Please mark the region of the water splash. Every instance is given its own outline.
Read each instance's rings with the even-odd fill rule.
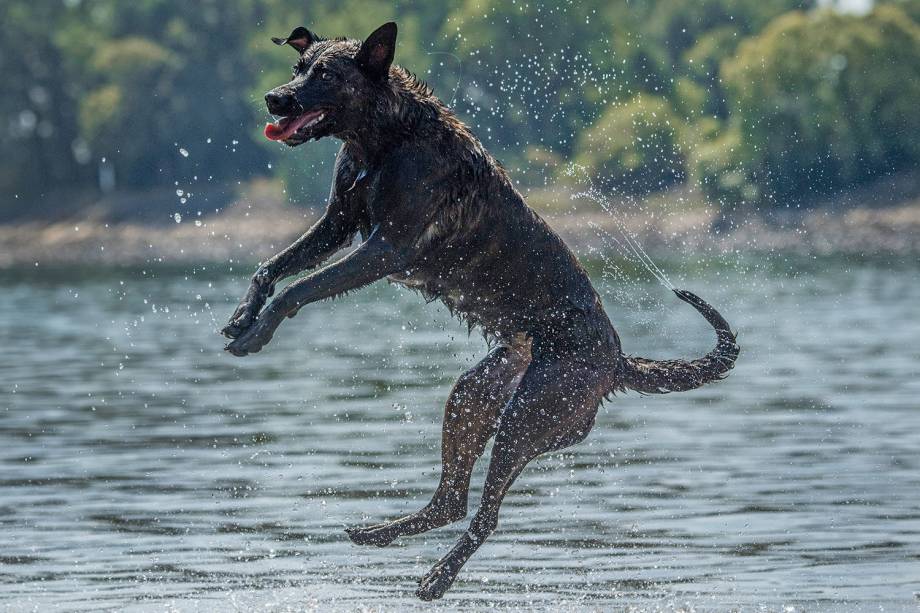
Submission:
[[[457,54],[445,51],[428,51],[426,55],[442,55],[450,57],[456,61],[457,78],[453,93],[449,102],[449,106],[454,107],[457,101],[457,95],[460,89],[462,81],[462,60]],[[429,69],[429,75],[433,74],[433,70]],[[440,66],[445,66],[442,62]]]
[[[668,277],[643,248],[637,236],[627,227],[622,219],[613,209],[609,196],[597,188],[584,167],[576,164],[570,164],[566,171],[566,175],[574,177],[587,186],[585,190],[572,194],[572,199],[587,199],[596,203],[615,223],[622,241],[594,222],[590,222],[589,226],[597,232],[608,246],[613,248],[626,259],[640,265],[644,268],[667,289],[674,290],[675,287]]]

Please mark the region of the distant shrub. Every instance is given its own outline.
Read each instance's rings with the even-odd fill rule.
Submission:
[[[722,64],[721,75],[727,91],[732,124],[731,141],[710,143],[710,151],[699,156],[698,170],[705,188],[713,195],[737,197],[731,190],[750,181],[760,197],[801,200],[860,183],[872,177],[920,163],[920,113],[916,113],[920,92],[920,27],[895,6],[880,6],[865,16],[844,15],[828,11],[786,14],[772,21],[760,35],[742,42],[735,56]]]
[[[726,212],[739,206],[759,200],[760,192],[757,184],[749,175],[747,170],[739,160],[739,151],[742,147],[740,133],[736,126],[729,125],[724,129],[718,130],[718,122],[712,121],[712,131],[708,134],[701,134],[692,150],[689,164],[691,176],[695,183]],[[699,132],[707,131],[701,123],[696,126]]]
[[[645,194],[665,188],[684,179],[686,174],[679,136],[682,123],[666,99],[641,93],[624,104],[610,106],[594,124],[585,128],[578,138],[574,162],[584,167],[589,175],[602,187],[632,194]]]

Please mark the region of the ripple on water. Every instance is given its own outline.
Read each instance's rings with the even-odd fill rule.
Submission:
[[[618,396],[599,412],[596,427],[584,445],[535,461],[508,496],[499,530],[471,561],[444,602],[424,606],[412,597],[414,583],[465,529],[462,523],[380,549],[361,549],[350,544],[342,529],[414,511],[425,504],[438,477],[440,417],[450,382],[485,350],[440,309],[384,285],[305,310],[259,355],[237,361],[223,352],[215,330],[243,287],[242,277],[95,270],[88,276],[75,269],[37,284],[10,274],[0,275],[0,336],[17,351],[0,353],[4,395],[0,416],[0,521],[4,536],[0,605],[11,610],[182,609],[352,610],[366,605],[388,610],[519,608],[673,610],[683,607],[820,610],[915,609],[920,551],[920,413],[916,409],[920,328],[906,324],[920,298],[920,286],[903,280],[918,270],[888,270],[868,261],[839,267],[830,261],[789,277],[771,267],[754,274],[740,266],[692,280],[694,289],[721,308],[741,333],[742,353],[736,371],[718,387],[661,397]],[[668,301],[657,286],[634,286],[656,300],[606,301],[628,352],[658,357],[690,356],[709,349],[712,333],[690,310]],[[474,474],[471,509],[481,492],[484,461]]]

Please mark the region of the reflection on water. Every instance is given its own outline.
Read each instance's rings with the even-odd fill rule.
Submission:
[[[588,442],[533,463],[507,498],[499,530],[471,561],[445,600],[430,606],[414,601],[414,583],[454,541],[466,523],[396,542],[389,549],[359,548],[348,541],[341,528],[407,513],[421,507],[436,482],[441,407],[452,380],[483,353],[483,343],[437,307],[384,284],[345,299],[305,308],[263,353],[239,360],[224,353],[216,331],[245,285],[244,276],[197,270],[32,271],[0,275],[1,390],[0,419],[0,607],[19,610],[104,609],[356,610],[363,606],[385,610],[553,606],[563,609],[673,609],[689,604],[699,609],[758,608],[912,610],[920,600],[920,410],[920,327],[917,323],[917,266],[884,262],[782,261],[680,270],[671,277],[719,306],[739,331],[743,354],[727,381],[692,393],[656,397],[620,396],[603,408]],[[715,342],[705,321],[658,286],[634,284],[621,295],[612,281],[602,288],[627,352],[656,357],[694,356]],[[484,465],[473,479],[479,492]]]

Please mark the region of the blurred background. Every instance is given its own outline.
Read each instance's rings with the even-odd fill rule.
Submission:
[[[239,360],[225,353],[218,333],[258,264],[304,231],[325,205],[337,143],[329,140],[291,149],[263,139],[264,92],[288,79],[295,54],[270,42],[302,24],[322,35],[362,38],[387,20],[400,24],[396,60],[433,86],[508,169],[521,192],[576,251],[592,276],[628,353],[656,357],[696,357],[715,342],[706,323],[672,296],[661,279],[692,290],[718,306],[739,333],[742,354],[731,377],[699,391],[654,398],[624,395],[605,405],[588,442],[533,463],[506,501],[499,530],[471,561],[448,596],[431,609],[862,611],[917,610],[920,549],[920,330],[915,313],[920,297],[920,0],[582,0],[465,0],[460,2],[232,0],[4,0],[0,5],[0,414],[0,610],[415,610],[414,583],[463,531],[465,522],[379,550],[353,547],[341,530],[418,510],[437,483],[441,410],[452,381],[484,355],[484,343],[440,307],[385,283],[302,310],[260,354]],[[484,472],[478,466],[471,501],[474,509]]]
[[[916,0],[850,1],[748,0],[505,3],[480,0],[452,3],[353,1],[309,3],[283,0],[179,1],[9,0],[0,7],[0,66],[5,82],[0,101],[0,235],[11,246],[0,260],[99,258],[177,257],[177,245],[191,257],[228,255],[199,241],[206,220],[242,202],[303,214],[324,205],[336,142],[313,143],[294,152],[262,138],[265,91],[289,78],[292,52],[269,41],[303,23],[323,35],[361,37],[388,19],[401,25],[397,60],[432,85],[509,169],[534,207],[548,215],[571,212],[573,164],[602,191],[656,207],[661,200],[694,219],[695,233],[670,220],[695,238],[711,227],[724,231],[754,217],[808,225],[813,233],[786,239],[861,249],[870,247],[867,224],[881,233],[895,231],[888,243],[916,242],[916,208],[853,213],[853,208],[903,205],[917,201],[920,135],[920,4]],[[133,242],[128,228],[112,224],[158,224],[159,240]],[[244,229],[233,223],[228,233],[289,237],[292,228],[254,226]],[[647,220],[636,231],[674,231]],[[61,231],[75,219],[85,219],[80,233]],[[39,226],[61,221],[69,224],[50,231]],[[180,218],[200,229],[173,227]],[[110,254],[96,253],[107,239]]]

